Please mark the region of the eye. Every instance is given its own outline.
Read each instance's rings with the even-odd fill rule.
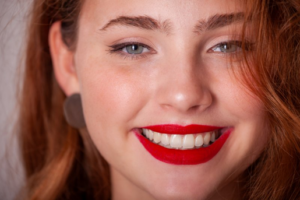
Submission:
[[[149,52],[151,48],[146,45],[141,43],[120,43],[122,44],[117,44],[109,47],[111,47],[111,52],[121,52],[127,54],[134,55],[138,55]]]
[[[149,51],[147,48],[139,44],[130,44],[132,45],[128,45],[121,50],[125,51],[126,53],[133,54],[139,54]]]
[[[219,44],[218,44],[210,49],[209,50],[208,52],[226,53],[233,53],[238,52],[242,50],[242,42],[240,41],[230,41],[228,42],[223,42]]]

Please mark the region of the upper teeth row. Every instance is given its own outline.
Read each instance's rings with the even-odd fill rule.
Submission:
[[[188,134],[184,135],[172,134],[164,134],[152,131],[148,129],[143,129],[143,134],[151,141],[162,146],[170,148],[183,149],[191,149],[208,145],[210,142],[214,142],[216,137],[215,132],[209,132],[198,134]]]

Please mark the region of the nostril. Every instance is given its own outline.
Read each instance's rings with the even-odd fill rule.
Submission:
[[[189,108],[190,111],[197,110],[198,110],[200,106],[199,105],[195,105]]]

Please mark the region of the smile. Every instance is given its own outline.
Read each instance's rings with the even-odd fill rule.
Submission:
[[[225,143],[233,129],[228,127],[221,127],[197,125],[182,126],[176,125],[155,125],[141,128],[136,131],[136,135],[147,151],[155,158],[163,162],[180,165],[185,165],[200,164],[208,161],[214,157],[221,149]]]
[[[204,147],[206,147],[214,142],[222,134],[220,129],[216,131],[208,132],[201,134],[187,134],[183,135],[175,134],[164,134],[152,131],[148,129],[142,129],[142,135],[149,139],[151,141],[161,146],[163,146],[170,149],[182,149],[180,150],[189,149],[194,149]]]

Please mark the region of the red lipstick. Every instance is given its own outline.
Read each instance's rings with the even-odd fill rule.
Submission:
[[[201,147],[197,149],[180,150],[178,149],[169,149],[154,143],[150,141],[146,138],[142,136],[140,132],[136,130],[135,133],[139,140],[147,151],[156,159],[166,163],[178,165],[192,165],[204,163],[212,159],[221,149],[227,140],[230,134],[233,130],[233,128],[224,128],[224,132],[215,142],[210,145],[206,147]],[[183,126],[175,125],[156,125],[154,126],[143,127],[146,129],[149,129],[156,132],[168,134],[191,134],[207,132],[217,130],[223,127],[208,126],[196,125]]]

